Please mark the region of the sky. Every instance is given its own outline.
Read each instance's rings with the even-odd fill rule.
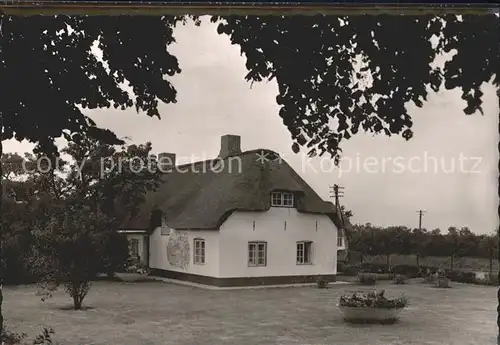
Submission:
[[[493,85],[484,85],[484,115],[466,116],[462,110],[465,106],[458,91],[443,91],[431,94],[424,106],[420,108],[410,105],[409,112],[414,122],[414,137],[409,141],[397,137],[375,136],[363,133],[343,142],[343,160],[338,170],[327,156],[309,160],[304,153],[293,154],[291,137],[278,114],[279,108],[276,103],[277,85],[274,81],[251,85],[243,79],[246,73],[245,59],[237,45],[231,45],[228,36],[217,34],[215,24],[206,22],[200,27],[189,25],[175,28],[176,43],[168,48],[178,57],[182,73],[171,80],[178,92],[177,104],[159,105],[161,120],[137,113],[134,109],[126,110],[102,109],[85,112],[100,126],[111,129],[120,137],[129,137],[132,143],[152,142],[154,152],[174,152],[183,163],[215,157],[219,152],[221,136],[227,134],[241,135],[242,150],[265,148],[277,151],[311,186],[325,200],[330,199],[330,185],[338,184],[344,188],[344,195],[340,202],[353,212],[352,223],[370,223],[382,226],[399,225],[418,227],[418,210],[425,210],[421,225],[428,229],[468,226],[474,233],[491,233],[498,225],[498,197],[497,193],[498,173],[498,102]],[[4,148],[6,152],[26,152],[32,150],[32,146],[25,142],[6,141]]]

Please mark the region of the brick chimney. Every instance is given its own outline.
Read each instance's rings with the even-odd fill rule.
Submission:
[[[225,135],[221,137],[221,144],[219,156],[221,158],[225,158],[229,156],[236,155],[241,153],[241,137],[237,135]]]
[[[158,167],[161,173],[162,172],[167,172],[171,171],[172,168],[175,167],[176,161],[176,154],[174,153],[168,153],[162,152],[164,153],[158,153],[157,157],[158,161]]]

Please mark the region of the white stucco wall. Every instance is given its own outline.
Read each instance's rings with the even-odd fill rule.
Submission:
[[[172,235],[166,235],[170,231],[164,227],[162,232],[162,228],[158,227],[152,233],[150,237],[150,258],[149,267],[153,268],[207,276],[218,277],[219,273],[219,240],[218,231],[214,230],[185,230],[177,231]],[[167,248],[169,241],[173,237],[177,237],[177,241],[180,235],[185,236],[186,241],[189,245],[189,252],[185,255],[189,258],[187,265],[172,265],[167,256]],[[194,252],[194,238],[201,238],[205,240],[205,264],[193,264]]]
[[[220,266],[219,271],[220,277],[243,277],[336,274],[337,254],[337,229],[331,219],[324,215],[317,215],[301,213],[293,208],[272,208],[266,212],[234,212],[221,227],[219,243],[220,249],[219,258]],[[248,241],[267,241],[267,265],[263,267],[248,267]],[[296,241],[313,241],[313,264],[296,265]],[[255,220],[255,230],[252,224]]]

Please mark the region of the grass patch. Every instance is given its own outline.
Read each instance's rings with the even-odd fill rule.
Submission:
[[[408,308],[401,315],[401,322],[391,327],[389,332],[386,327],[371,327],[368,334],[359,331],[358,327],[346,327],[336,303],[347,288],[342,285],[335,285],[324,291],[309,287],[270,289],[210,290],[154,281],[140,284],[130,284],[110,282],[94,282],[84,303],[96,309],[76,312],[61,311],[56,307],[70,304],[68,296],[62,291],[56,291],[52,299],[42,303],[35,294],[35,286],[4,287],[4,314],[12,331],[28,333],[28,339],[33,339],[46,324],[55,329],[54,344],[68,345],[77,344],[118,344],[122,345],[155,344],[169,345],[192,344],[248,345],[285,343],[294,344],[300,339],[307,339],[307,343],[355,345],[370,343],[370,339],[375,339],[382,344],[394,344],[395,339],[415,339],[419,345],[450,344],[489,344],[492,340],[492,331],[496,326],[496,303],[492,303],[496,295],[496,288],[458,284],[452,289],[446,289],[447,302],[443,304],[441,293],[432,293],[427,286],[418,284],[395,285],[388,282],[380,282],[389,297],[404,293],[416,308]]]

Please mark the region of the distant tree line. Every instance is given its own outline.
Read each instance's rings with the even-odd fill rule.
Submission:
[[[449,227],[446,233],[442,233],[440,229],[429,230],[425,229],[413,229],[403,226],[378,227],[368,223],[363,225],[354,225],[352,230],[349,234],[349,251],[359,252],[363,261],[363,255],[386,255],[388,266],[390,262],[390,256],[395,254],[416,256],[415,264],[419,267],[421,258],[432,256],[450,258],[450,266],[453,270],[454,260],[461,257],[468,257],[485,258],[489,260],[491,272],[494,259],[498,259],[498,229],[495,233],[478,235],[474,233],[467,227]]]

